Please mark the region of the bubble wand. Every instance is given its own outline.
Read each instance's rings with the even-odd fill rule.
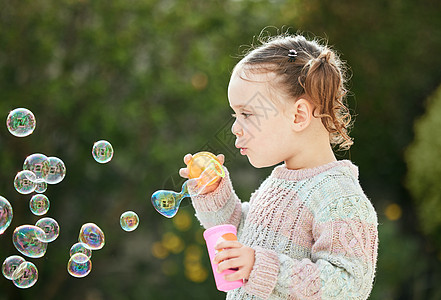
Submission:
[[[198,195],[207,187],[217,182],[219,178],[223,178],[225,174],[221,164],[215,155],[209,152],[199,152],[194,155],[188,164],[189,175],[189,179],[183,183],[181,192],[177,192],[166,190],[159,190],[152,194],[151,200],[154,207],[160,214],[168,218],[172,218],[176,215],[182,201],[185,197],[189,197],[193,195]],[[194,188],[189,191],[188,186],[189,182]]]

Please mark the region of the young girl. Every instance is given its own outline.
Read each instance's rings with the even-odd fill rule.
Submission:
[[[241,202],[234,191],[228,173],[216,184],[205,189],[201,194],[191,197],[197,217],[205,228],[228,223],[238,227],[238,241],[226,241],[218,244],[215,249],[223,249],[215,257],[219,272],[232,268],[238,268],[236,272],[226,276],[226,280],[244,279],[244,286],[228,292],[227,299],[367,299],[372,288],[377,256],[378,238],[376,212],[360,186],[358,179],[358,168],[347,160],[336,161],[332,147],[348,149],[353,142],[348,135],[350,115],[343,101],[346,94],[343,64],[332,50],[314,40],[310,41],[300,35],[290,36],[284,35],[271,38],[247,54],[234,68],[228,88],[229,103],[236,119],[231,129],[236,138],[236,146],[255,168],[259,168],[277,165],[272,173],[252,195],[249,202]],[[181,176],[188,178],[188,169],[183,167],[180,171]],[[187,164],[192,156],[188,153],[183,160]],[[224,155],[219,155],[220,162],[224,162]]]

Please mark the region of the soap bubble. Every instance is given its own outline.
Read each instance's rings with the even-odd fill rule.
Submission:
[[[127,211],[123,213],[120,218],[120,224],[122,229],[128,232],[135,230],[138,227],[139,223],[139,218],[137,214],[135,212],[131,211]]]
[[[27,157],[24,162],[23,169],[23,170],[27,170],[33,172],[35,175],[35,180],[32,180],[36,183],[45,181],[49,173],[50,168],[50,164],[48,158],[44,154],[36,153]],[[30,179],[32,178],[27,178]]]
[[[15,285],[20,288],[28,288],[33,286],[36,282],[38,278],[38,271],[36,267],[33,263],[26,261],[22,263],[21,263],[17,269],[14,272],[12,276],[14,278],[13,281],[14,285]]]
[[[11,134],[17,137],[24,137],[30,135],[34,130],[36,126],[36,122],[35,117],[31,111],[27,109],[23,108],[19,108],[12,110],[9,114],[7,118],[6,124],[8,129]]]
[[[2,273],[6,279],[10,280],[17,279],[12,276],[15,270],[24,262],[25,262],[25,259],[20,256],[16,255],[14,255],[7,258],[6,258],[2,265]]]
[[[4,233],[11,223],[13,216],[13,210],[11,205],[7,199],[1,196],[0,197],[0,235]]]
[[[92,223],[86,223],[81,227],[79,237],[79,242],[80,242],[84,243],[87,248],[93,250],[98,250],[102,248],[105,244],[105,237],[103,232],[96,224]]]
[[[110,161],[112,159],[113,155],[113,148],[111,144],[107,141],[103,140],[101,140],[94,143],[92,151],[93,158],[99,163],[106,163]]]
[[[50,205],[49,199],[44,195],[42,194],[35,194],[37,195],[33,195],[31,199],[29,204],[31,212],[35,215],[40,216],[45,214],[48,212]]]
[[[67,269],[69,274],[75,277],[79,278],[87,276],[90,272],[92,267],[92,265],[91,261],[88,256],[82,253],[76,253],[71,256],[71,257],[68,262]]]
[[[64,178],[66,174],[66,168],[64,162],[60,159],[56,157],[50,157],[48,158],[49,162],[49,171],[47,176],[44,180],[49,184],[56,184],[62,181]]]
[[[17,191],[18,192],[22,194],[28,194],[32,193],[35,190],[36,186],[36,182],[35,184],[36,177],[34,173],[30,171],[26,170],[25,170],[18,172],[14,180],[14,186]]]
[[[44,193],[47,189],[47,183],[45,182],[40,182],[36,183],[36,185],[35,192],[38,193]]]
[[[81,253],[85,254],[88,258],[91,258],[92,254],[92,250],[88,249],[84,243],[78,242],[71,247],[70,252],[70,256],[72,256],[77,253]]]
[[[41,241],[45,238],[45,232],[40,228],[36,226],[28,225],[23,225],[16,228],[13,233],[13,243],[17,250],[24,255],[28,257],[35,258],[39,258],[45,255],[47,248],[47,243]]]
[[[43,238],[40,239],[40,241],[47,243],[54,241],[59,235],[60,228],[58,223],[57,222],[57,221],[52,218],[48,217],[41,219],[37,221],[35,225],[43,230],[45,234]]]

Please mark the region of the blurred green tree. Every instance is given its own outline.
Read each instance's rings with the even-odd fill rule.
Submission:
[[[441,147],[441,84],[436,91],[429,97],[426,107],[426,113],[415,122],[415,139],[406,151],[406,159],[408,167],[407,185],[414,198],[414,203],[421,227],[421,230],[430,237],[439,254],[441,255],[441,214],[433,212],[441,212],[441,191],[439,187],[439,183],[441,176],[441,163],[439,150]]]

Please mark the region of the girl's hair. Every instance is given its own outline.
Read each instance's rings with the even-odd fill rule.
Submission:
[[[247,71],[257,72],[272,72],[277,75],[276,84],[284,89],[287,94],[295,99],[305,94],[309,97],[315,107],[314,116],[321,118],[323,124],[330,134],[330,142],[332,146],[338,146],[342,150],[348,150],[353,143],[348,133],[351,123],[351,115],[345,104],[347,91],[345,87],[346,82],[344,65],[335,52],[325,45],[321,45],[317,39],[308,40],[301,35],[291,35],[283,34],[259,40],[261,45],[250,49],[236,67],[240,67]]]

